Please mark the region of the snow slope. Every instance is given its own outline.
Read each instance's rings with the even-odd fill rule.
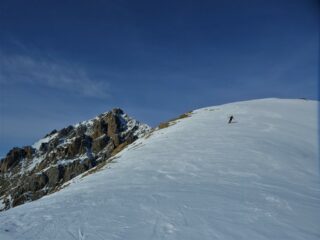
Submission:
[[[216,239],[304,239],[320,239],[320,183],[318,162],[317,121],[317,102],[300,100],[262,99],[235,103],[195,110],[191,117],[179,120],[172,126],[156,131],[149,137],[137,141],[119,154],[117,158],[101,171],[83,178],[78,177],[65,189],[36,201],[0,213],[0,239],[42,239],[76,239],[105,240],[128,239],[132,240],[153,239],[209,240]],[[228,115],[234,114],[236,123],[227,125]]]

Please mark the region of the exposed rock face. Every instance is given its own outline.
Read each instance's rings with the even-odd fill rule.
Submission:
[[[0,162],[0,173],[7,172],[10,168],[14,168],[15,166],[19,164],[20,161],[26,158],[29,159],[31,158],[33,154],[35,149],[29,146],[25,146],[27,147],[21,148],[16,147],[9,151],[9,152],[4,160]]]
[[[103,135],[101,136],[96,138],[92,143],[92,150],[94,154],[95,152],[95,154],[99,152],[104,148],[107,146],[110,141],[110,137],[107,136],[107,135]],[[110,145],[114,145],[113,143]]]
[[[80,174],[105,161],[141,136],[142,136],[151,130],[148,126],[140,123],[129,117],[120,109],[113,109],[112,111],[102,114],[95,118],[78,124],[61,129],[60,131],[54,130],[33,145],[20,148],[16,147],[9,151],[6,157],[0,161],[0,201],[4,206],[1,210],[7,209],[39,198],[54,191],[58,190],[61,185]]]

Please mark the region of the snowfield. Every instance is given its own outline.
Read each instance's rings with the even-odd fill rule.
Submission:
[[[205,108],[194,111],[190,117],[179,120],[170,127],[155,131],[149,136],[136,141],[122,152],[109,164],[100,171],[83,178],[79,177],[72,180],[70,185],[58,192],[33,202],[0,213],[0,239],[47,240],[116,240],[121,239],[125,240],[176,239],[182,240],[245,239],[299,240],[320,239],[320,190],[317,115],[318,102],[302,100],[261,99]],[[232,114],[236,123],[227,124],[228,118]]]

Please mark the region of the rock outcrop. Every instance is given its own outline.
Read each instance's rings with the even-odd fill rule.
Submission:
[[[113,155],[121,151],[124,147],[133,142],[139,137],[149,132],[150,128],[129,117],[120,109],[113,109],[112,111],[102,114],[95,118],[72,126],[69,126],[58,131],[54,130],[33,145],[20,148],[16,147],[9,151],[6,157],[0,161],[0,202],[3,206],[0,210],[4,210],[24,203],[28,201],[32,201],[58,190],[62,185],[71,179],[106,161]]]

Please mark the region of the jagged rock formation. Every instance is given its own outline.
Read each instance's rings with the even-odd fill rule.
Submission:
[[[11,150],[5,158],[0,161],[0,202],[3,206],[0,210],[4,210],[39,198],[55,191],[64,183],[95,166],[108,160],[111,156],[120,151],[126,146],[150,130],[148,126],[137,121],[129,117],[120,109],[113,109],[112,111],[102,114],[95,118],[72,126],[69,126],[58,131],[54,130],[33,145],[20,148],[16,147]]]

